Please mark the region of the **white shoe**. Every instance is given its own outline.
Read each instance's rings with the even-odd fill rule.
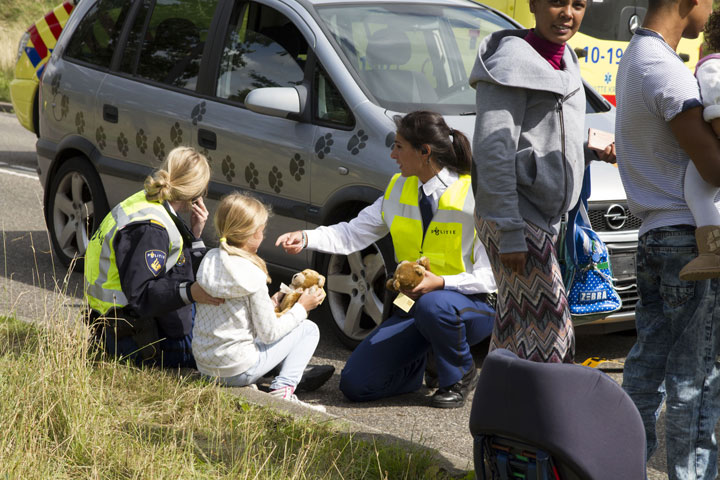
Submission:
[[[272,390],[269,392],[271,396],[291,402],[320,412],[326,412],[325,406],[319,405],[315,405],[300,401],[294,393],[294,388],[285,386],[279,389]]]

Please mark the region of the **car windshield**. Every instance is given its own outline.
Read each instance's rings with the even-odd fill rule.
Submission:
[[[512,23],[491,11],[481,7],[466,7],[424,4],[345,4],[341,5],[318,6],[317,10],[363,87],[380,106],[395,111],[406,112],[424,108],[429,108],[443,114],[475,113],[475,93],[468,83],[469,74],[474,64],[479,43],[489,34],[501,29],[516,28]]]

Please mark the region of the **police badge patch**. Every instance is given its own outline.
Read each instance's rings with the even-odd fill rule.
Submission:
[[[166,253],[160,250],[147,250],[145,254],[146,263],[148,268],[154,276],[157,276],[165,265]]]
[[[185,257],[183,253],[181,252],[177,261],[176,264],[179,267],[184,265],[185,263]]]

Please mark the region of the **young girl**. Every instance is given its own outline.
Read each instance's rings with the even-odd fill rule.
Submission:
[[[279,364],[281,369],[270,385],[270,395],[322,411],[324,407],[300,402],[293,393],[318,344],[319,331],[316,325],[307,319],[307,314],[321,303],[325,295],[322,290],[304,292],[294,306],[278,319],[274,310],[277,294],[271,299],[266,285],[271,281],[265,263],[256,253],[264,237],[264,231],[269,214],[267,208],[257,199],[238,193],[232,193],[221,200],[214,218],[215,230],[220,237],[220,247],[210,250],[202,261],[197,274],[197,281],[209,294],[226,300],[221,306],[198,305],[192,347],[199,371],[206,375],[215,377],[226,386],[246,386],[254,383]]]
[[[720,214],[715,204],[718,198],[718,189],[703,180],[692,160],[687,167],[684,183],[684,196],[696,224],[695,234],[699,255],[682,268],[678,276],[683,280],[690,281],[701,280],[720,276]],[[713,53],[704,57],[698,62],[695,73],[700,89],[704,108],[703,115],[705,121],[710,123],[715,134],[720,136],[720,53]],[[720,12],[715,11],[710,16],[704,31],[706,43],[711,51],[720,52]]]

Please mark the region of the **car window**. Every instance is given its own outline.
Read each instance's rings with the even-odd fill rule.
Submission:
[[[308,45],[301,33],[289,19],[281,13],[269,7],[253,2],[237,2],[231,18],[227,37],[224,44],[216,90],[217,97],[243,102],[248,93],[258,87],[285,87],[297,85],[303,81],[305,64],[307,59]]]
[[[339,92],[326,73],[318,64],[314,75],[315,109],[315,119],[323,122],[335,124],[341,126],[350,126],[354,125],[354,119],[351,111]]]
[[[443,114],[455,114],[475,111],[475,93],[468,83],[469,73],[473,67],[479,44],[486,36],[495,31],[514,27],[508,20],[482,7],[452,7],[428,4],[367,4],[318,5],[318,13],[360,81],[382,107],[398,111],[410,111],[428,107]]]
[[[121,62],[121,71],[172,86],[195,90],[203,51],[218,0],[143,0],[142,6],[134,21],[126,49]]]
[[[114,51],[117,45],[118,38],[129,9],[131,3],[124,0],[100,0],[91,8],[80,22],[67,46],[65,56],[67,58],[84,62],[100,67],[109,68]]]

